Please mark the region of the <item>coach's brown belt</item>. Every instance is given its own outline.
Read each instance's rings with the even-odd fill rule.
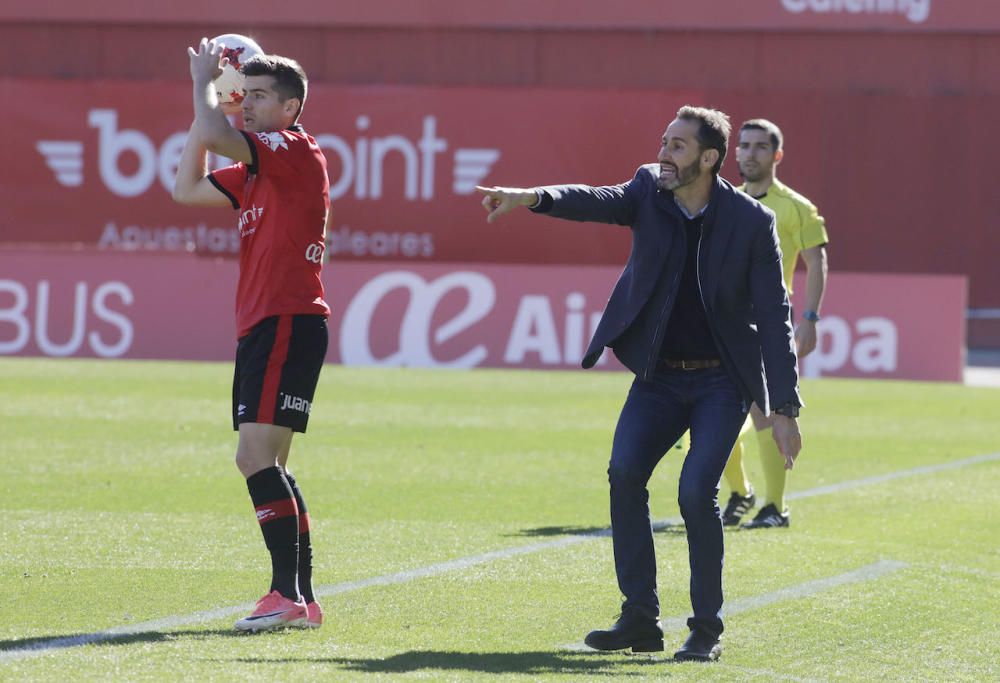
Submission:
[[[722,362],[718,359],[702,360],[685,360],[661,359],[661,362],[665,367],[673,369],[694,370],[715,368],[720,366]]]

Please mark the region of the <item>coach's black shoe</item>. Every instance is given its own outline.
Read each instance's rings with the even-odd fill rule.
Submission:
[[[693,629],[683,646],[674,655],[674,661],[695,661],[704,662],[715,661],[721,656],[722,646],[718,638],[698,629]]]
[[[779,512],[773,503],[767,505],[761,509],[755,517],[753,521],[743,524],[740,528],[747,529],[773,528],[780,527],[790,527],[790,516],[787,507],[784,512]]]
[[[723,526],[738,526],[743,516],[754,507],[756,500],[752,487],[746,497],[742,496],[736,492],[732,492],[722,516],[722,520]]]
[[[656,618],[648,616],[638,608],[626,608],[611,629],[591,631],[584,640],[586,645],[596,650],[609,651],[631,648],[633,652],[662,652],[664,648],[662,627]]]

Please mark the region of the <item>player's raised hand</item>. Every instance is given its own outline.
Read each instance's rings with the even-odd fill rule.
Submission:
[[[532,189],[500,187],[488,187],[476,186],[476,190],[484,195],[482,204],[488,213],[487,221],[491,223],[500,216],[520,206],[533,206],[538,200],[538,194]]]
[[[203,37],[200,42],[197,49],[189,47],[188,51],[190,62],[190,70],[192,78],[195,82],[204,83],[211,82],[222,73],[221,61],[224,45],[218,44],[214,41]]]

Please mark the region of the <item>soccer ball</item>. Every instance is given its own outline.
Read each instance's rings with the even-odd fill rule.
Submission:
[[[226,105],[230,104],[237,105],[244,99],[243,91],[245,78],[239,68],[252,57],[263,53],[262,48],[253,40],[249,37],[237,34],[223,34],[212,39],[218,44],[223,44],[222,57],[223,73],[213,81],[220,104]]]

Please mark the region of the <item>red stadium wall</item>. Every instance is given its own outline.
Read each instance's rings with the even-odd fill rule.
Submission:
[[[68,2],[0,8],[0,44],[6,89],[38,86],[36,79],[70,79],[95,90],[94,81],[129,81],[146,89],[132,106],[112,96],[107,106],[133,111],[129,128],[169,115],[171,133],[187,127],[184,47],[202,35],[236,31],[253,34],[270,51],[294,54],[306,65],[317,88],[305,121],[310,128],[349,136],[357,114],[381,97],[386,119],[405,121],[410,106],[427,111],[431,100],[472,112],[461,143],[504,150],[486,181],[512,184],[576,180],[595,183],[620,181],[655,153],[655,141],[681,95],[723,108],[736,120],[764,114],[784,127],[788,142],[780,176],[819,204],[831,231],[830,259],[836,271],[968,273],[970,307],[1000,309],[1000,273],[992,264],[1000,245],[996,223],[1000,197],[986,181],[998,146],[989,123],[1000,119],[1000,5],[991,1],[898,0],[894,3],[761,0],[750,16],[742,0],[699,3],[633,2],[626,17],[611,3],[586,0],[570,3],[507,2],[486,11],[482,0],[409,2],[388,1],[344,8],[344,3],[299,2],[295,12],[275,19],[270,3],[243,2],[238,26],[227,19],[231,12],[184,3],[144,8],[124,2],[102,3],[99,9]],[[545,228],[545,235],[515,225],[505,245],[486,248],[477,240],[438,241],[437,257],[458,260],[540,260],[583,263],[618,263],[624,246],[579,232],[565,250],[566,228]],[[341,201],[337,211],[347,225],[374,225],[378,217],[400,216],[408,206],[387,198],[381,204]],[[63,101],[56,106],[24,101],[33,121],[78,120],[76,131],[86,133],[85,106]],[[1000,325],[986,321],[970,326],[970,345],[1000,345]],[[524,119],[523,102],[545,96],[555,102],[542,117]],[[498,135],[508,119],[518,120],[529,145]],[[477,104],[471,85],[482,89],[489,106]],[[559,102],[588,102],[586,110],[558,106]],[[409,86],[405,97],[379,86]],[[383,228],[422,236],[428,231],[396,227]],[[736,166],[729,160],[724,172],[732,179]],[[449,228],[438,218],[433,230]],[[461,235],[465,221],[451,226]]]
[[[708,4],[669,0],[630,0],[626,5],[599,0],[503,0],[381,0],[377,2],[300,0],[276,12],[273,2],[266,0],[241,0],[238,14],[242,21],[280,26],[313,25],[327,27],[364,26],[420,28],[520,28],[598,29],[625,28],[640,30],[688,29],[883,30],[922,32],[949,31],[982,31],[1000,28],[1000,11],[992,0],[755,0],[751,13],[745,0],[714,0]],[[205,4],[194,0],[176,0],[171,3],[137,3],[132,0],[104,0],[100,3],[80,3],[75,0],[46,0],[34,3],[9,3],[0,7],[0,21],[54,22],[59,21],[93,24],[119,24],[139,21],[152,24],[191,23],[194,16],[204,23],[233,22],[232,7]]]

